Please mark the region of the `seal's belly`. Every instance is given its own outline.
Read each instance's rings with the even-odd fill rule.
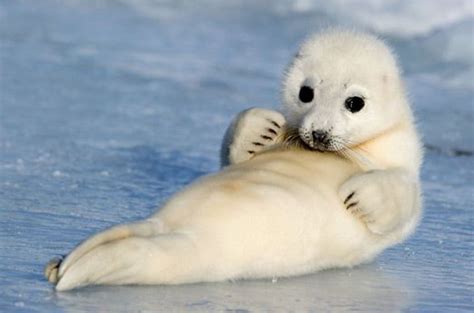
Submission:
[[[291,264],[290,268],[300,268],[300,265],[311,266],[313,260],[318,260],[319,264],[337,265],[338,260],[342,260],[357,251],[367,235],[364,225],[347,211],[337,193],[338,187],[349,177],[358,171],[357,167],[345,160],[330,154],[322,154],[303,151],[276,151],[262,154],[249,161],[225,169],[217,174],[202,178],[174,196],[162,210],[157,213],[156,217],[163,221],[171,231],[199,234],[198,238],[208,238],[195,244],[207,243],[200,248],[207,251],[210,255],[218,251],[223,263],[232,263],[237,259],[248,263],[248,273],[253,272],[254,266],[261,267],[257,261],[276,266]],[[276,256],[284,256],[285,262],[280,264]]]
[[[342,206],[337,196],[337,189],[346,179],[358,171],[357,167],[350,162],[333,154],[305,151],[270,151],[257,156],[250,160],[224,169],[216,174],[199,179],[182,191],[178,193],[157,213],[157,217],[165,221],[172,227],[178,227],[185,224],[192,223],[197,219],[230,218],[236,214],[252,216],[258,214],[268,214],[268,218],[276,221],[280,215],[295,214],[299,211],[310,211],[303,214],[311,215],[311,211],[324,210],[332,210],[333,206]]]

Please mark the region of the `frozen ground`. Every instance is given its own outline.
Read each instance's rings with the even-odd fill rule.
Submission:
[[[22,1],[0,0],[0,312],[100,312],[213,311],[246,312],[276,311],[389,312],[466,312],[474,310],[473,158],[474,142],[473,116],[474,74],[473,5],[471,1],[276,1],[271,4],[261,1],[180,1],[125,0],[119,1]],[[277,106],[281,73],[301,39],[313,30],[342,22],[370,29],[385,36],[399,54],[428,149],[423,174],[425,198],[425,216],[416,234],[405,243],[386,251],[374,263],[347,270],[333,270],[290,279],[230,282],[169,287],[96,287],[65,293],[55,293],[42,276],[43,266],[52,256],[65,253],[87,236],[110,225],[145,217],[170,195],[195,178],[218,169],[218,147],[225,128],[233,114],[249,106]]]

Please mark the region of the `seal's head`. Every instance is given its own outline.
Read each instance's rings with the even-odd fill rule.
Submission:
[[[396,125],[409,110],[396,61],[390,50],[382,41],[371,35],[349,31],[332,30],[312,37],[303,44],[288,69],[283,83],[282,96],[289,128],[298,132],[300,138],[309,148],[324,151],[336,151],[355,146],[373,138]]]

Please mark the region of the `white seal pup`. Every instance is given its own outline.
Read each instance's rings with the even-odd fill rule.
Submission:
[[[45,269],[46,278],[56,285],[56,290],[67,290],[91,284],[175,284],[245,278],[256,278],[298,275],[332,267],[348,267],[369,261],[384,249],[403,240],[414,230],[421,214],[419,171],[422,159],[422,149],[395,59],[382,41],[370,35],[349,31],[332,30],[315,35],[303,44],[287,71],[282,94],[285,115],[266,109],[251,109],[240,114],[228,130],[222,149],[222,163],[227,166],[217,173],[198,180],[170,199],[164,207],[144,221],[112,227],[83,242],[63,260],[52,260]]]

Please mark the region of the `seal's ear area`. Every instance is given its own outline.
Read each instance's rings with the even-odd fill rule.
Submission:
[[[298,50],[294,55],[294,59],[300,59],[302,56],[301,52]]]

